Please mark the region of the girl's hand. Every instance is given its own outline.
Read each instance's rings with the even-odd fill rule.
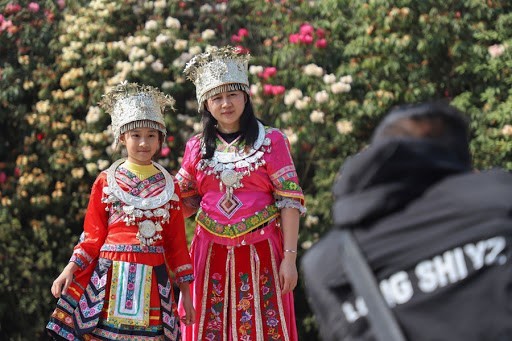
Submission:
[[[60,298],[61,294],[65,295],[67,292],[67,290],[73,279],[73,273],[79,268],[74,262],[70,262],[64,269],[61,273],[54,281],[51,288],[52,295],[56,298]]]
[[[283,295],[293,291],[297,284],[298,278],[298,273],[296,265],[296,255],[292,254],[285,253],[285,257],[281,263],[279,271],[279,275],[280,287]]]
[[[188,326],[194,323],[195,323],[195,309],[194,309],[190,295],[188,293],[183,295],[182,294],[182,299],[184,310],[185,308],[185,315],[180,318],[183,323]]]
[[[190,294],[190,285],[187,281],[179,284],[180,292],[180,300],[182,303],[185,311],[185,315],[180,317],[180,320],[187,326],[195,323],[195,311]]]

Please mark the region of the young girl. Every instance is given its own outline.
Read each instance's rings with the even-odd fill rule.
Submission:
[[[247,68],[249,56],[237,54],[233,48],[225,47],[209,51],[193,58],[184,71],[196,86],[196,94],[204,125],[204,132],[188,140],[180,171],[177,176],[183,195],[183,206],[187,216],[197,211],[196,218],[197,225],[191,248],[195,277],[192,294],[198,323],[183,328],[185,340],[297,340],[293,295],[298,278],[296,263],[299,215],[305,211],[303,195],[285,135],[277,129],[265,126],[255,118],[250,98]]]
[[[194,322],[195,315],[189,291],[189,284],[193,279],[191,259],[188,253],[179,193],[179,188],[170,174],[151,159],[159,152],[166,135],[163,113],[165,107],[174,105],[174,99],[151,87],[125,82],[106,94],[99,105],[111,115],[115,144],[121,142],[126,148],[128,158],[116,161],[106,170],[101,173],[93,184],[84,224],[84,232],[79,243],[75,247],[69,263],[53,283],[51,291],[59,300],[47,326],[48,333],[55,339],[76,340],[180,340],[179,324],[171,280],[171,270],[179,286],[185,308],[182,320],[187,325]]]

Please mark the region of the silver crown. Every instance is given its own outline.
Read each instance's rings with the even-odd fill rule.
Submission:
[[[250,58],[250,54],[242,54],[238,53],[237,49],[229,46],[219,48],[215,47],[211,50],[193,57],[186,65],[184,71],[188,79],[192,81],[196,87],[196,94],[199,110],[203,109],[204,102],[209,98],[220,93],[230,91],[240,90],[250,94],[248,75],[248,63]]]
[[[156,129],[166,136],[166,131],[164,117],[164,111],[167,106],[173,108],[175,101],[170,95],[166,95],[156,88],[135,83],[129,83],[125,81],[120,84],[104,95],[99,105],[111,116],[112,124],[111,124],[114,137],[114,144],[117,146],[121,134],[132,129],[144,127]]]

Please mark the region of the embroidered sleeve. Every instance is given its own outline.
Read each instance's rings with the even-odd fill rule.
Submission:
[[[106,185],[105,174],[101,173],[93,184],[87,209],[84,222],[84,230],[77,245],[75,246],[70,260],[78,265],[81,269],[85,269],[93,260],[99,256],[100,249],[104,242],[107,235],[108,225],[108,213],[106,210],[106,204],[102,202],[103,188]]]
[[[181,167],[177,173],[176,178],[178,181],[181,193],[181,198],[186,198],[191,197],[197,195],[197,185],[195,177],[196,171],[196,165],[199,160],[200,156],[200,139],[196,136],[188,141],[186,145]]]
[[[183,214],[181,209],[179,210],[172,210],[171,213],[170,221],[163,226],[163,232],[162,232],[165,250],[166,262],[171,270],[175,275],[177,283],[185,282],[189,282],[193,280],[193,271],[192,262],[189,254],[185,230],[185,223]],[[177,183],[174,189],[179,197],[180,195],[180,191]]]
[[[293,207],[298,209],[302,213],[306,212],[304,196],[298,181],[297,173],[291,156],[289,143],[285,135],[277,129],[273,129],[269,134],[272,140],[271,151],[265,157],[270,178],[274,188],[274,193],[279,208],[288,207]]]

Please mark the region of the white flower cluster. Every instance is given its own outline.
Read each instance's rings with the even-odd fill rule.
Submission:
[[[295,102],[303,97],[303,94],[301,90],[296,88],[291,88],[293,89],[288,90],[285,95],[284,98],[284,103],[288,106],[290,106],[294,104]]]
[[[317,65],[312,63],[305,66],[303,68],[304,73],[309,76],[322,77],[324,74],[324,72],[323,68]]]
[[[325,123],[325,113],[319,110],[313,110],[310,115],[310,121],[313,123]]]
[[[331,85],[331,92],[335,94],[344,93],[350,92],[351,88],[352,78],[349,74],[348,76],[345,76],[341,77],[339,81],[332,84]]]

